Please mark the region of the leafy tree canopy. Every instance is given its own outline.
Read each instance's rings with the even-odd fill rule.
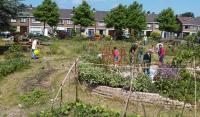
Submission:
[[[36,8],[33,13],[34,17],[36,17],[37,20],[43,22],[44,22],[44,29],[45,27],[45,23],[49,24],[52,28],[52,26],[56,26],[59,20],[59,14],[58,12],[59,10],[56,3],[54,2],[51,1],[53,0],[44,0],[43,3]]]
[[[179,16],[188,17],[193,17],[194,18],[195,17],[194,13],[190,12],[186,12],[182,14]]]
[[[156,17],[156,21],[159,22],[159,29],[162,31],[175,32],[179,30],[179,25],[177,24],[176,17],[174,14],[174,11],[170,8],[166,8],[168,9],[165,9],[159,13],[160,14]]]
[[[128,5],[127,12],[127,19],[126,17],[127,21],[127,28],[132,29],[134,29],[136,31],[141,31],[146,28],[146,20],[145,11],[143,11],[143,9],[142,5],[135,1],[136,2],[133,2],[129,7]]]
[[[72,22],[73,21],[75,25],[80,25],[82,27],[86,27],[91,26],[94,22],[94,14],[92,10],[91,9],[91,8],[88,3],[84,0],[82,1],[82,5],[81,3],[77,8],[74,8],[73,13],[74,14],[72,18]]]
[[[18,8],[22,8],[19,6],[21,5],[20,1],[22,0],[0,0],[0,14],[1,24],[2,22],[4,26],[2,27],[0,27],[1,28],[8,28],[9,26],[9,22],[11,18],[15,18],[17,15],[17,13],[21,10]]]
[[[126,6],[124,6],[120,4],[120,5],[115,8],[112,9],[108,15],[107,13],[107,15],[104,19],[107,26],[108,27],[114,27],[116,29],[121,29],[126,28],[126,17],[127,19],[126,14]]]

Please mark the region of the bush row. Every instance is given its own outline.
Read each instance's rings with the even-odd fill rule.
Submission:
[[[164,76],[166,75],[166,77],[161,78],[157,79],[153,84],[149,77],[143,74],[139,74],[136,78],[134,78],[132,82],[133,88],[132,90],[135,91],[145,92],[158,93],[164,96],[181,101],[190,102],[190,103],[194,102],[195,92],[194,93],[195,86],[195,82],[193,79],[192,75],[185,70],[179,72],[180,75],[178,79],[174,77],[174,73],[171,73],[172,71],[161,71],[166,74],[161,74],[159,74]],[[80,64],[78,68],[78,72],[79,80],[93,86],[97,86],[100,85],[114,87],[128,89],[130,88],[130,78],[124,78],[116,71],[111,71],[106,69],[106,68],[90,65],[84,64]],[[200,90],[200,83],[198,80],[197,82],[197,92],[199,92]],[[200,99],[200,94],[198,94],[196,98]],[[173,71],[177,73],[179,71]]]
[[[97,67],[98,66],[93,66],[85,64],[80,64],[78,67],[78,77],[81,82],[85,82],[91,86],[96,86],[101,85],[113,87],[128,89],[130,88],[130,81],[131,81],[130,77],[125,78],[121,75],[118,73],[116,69],[113,69],[112,71],[105,68]],[[132,80],[133,89],[131,90],[137,91],[148,92],[155,91],[155,87],[154,84],[152,84],[150,79],[144,74],[139,74],[137,78],[134,78],[133,82]]]
[[[58,117],[62,116],[79,117],[120,117],[120,113],[118,112],[113,111],[105,109],[105,108],[98,106],[94,106],[87,104],[85,104],[81,102],[76,102],[78,103],[72,103],[66,104],[68,103],[64,104],[65,105],[60,108],[56,109],[53,111],[49,110],[47,111],[41,111],[39,115],[37,116],[40,117]],[[138,117],[135,115],[128,115],[130,116],[126,116],[129,117]]]
[[[21,58],[15,58],[13,59],[7,60],[3,62],[0,62],[0,78],[4,77],[12,73],[25,67],[29,64],[29,62],[25,60],[24,60]]]

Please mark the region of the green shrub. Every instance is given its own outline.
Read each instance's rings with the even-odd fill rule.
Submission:
[[[189,35],[183,38],[185,39],[185,40],[189,42],[194,42],[196,38],[196,36],[194,35]]]
[[[18,58],[23,57],[22,48],[22,46],[18,44],[14,44],[10,47],[9,48],[7,52],[6,50],[5,57],[7,59]]]
[[[112,39],[112,38],[109,34],[107,37],[106,35],[104,39],[107,41],[111,41]]]
[[[49,46],[50,52],[50,54],[54,55],[52,54],[58,54],[59,46],[56,42],[53,42],[53,44]]]
[[[143,74],[139,74],[133,81],[133,89],[134,91],[147,92],[156,92],[156,88],[152,82],[151,81],[151,80],[147,75]]]
[[[190,73],[189,73],[184,70],[180,71],[180,79],[161,79],[155,82],[155,84],[157,88],[159,91],[159,93],[170,98],[174,99],[178,99],[180,101],[188,102],[192,103],[194,102],[195,92],[194,93],[195,87],[195,82],[192,77]],[[199,92],[200,90],[200,84],[197,80],[197,92]],[[199,101],[200,97],[200,94],[197,94],[197,98]]]
[[[19,99],[22,104],[26,107],[29,107],[33,105],[37,105],[46,103],[46,101],[48,93],[46,91],[36,90],[31,91],[33,92],[29,92],[25,94],[20,96]]]
[[[56,109],[53,111],[49,110],[45,111],[41,111],[39,117],[58,117],[62,116],[79,117],[120,117],[120,113],[118,112],[113,111],[105,109],[105,108],[98,106],[94,106],[87,104],[85,104],[81,102],[76,102],[78,103],[68,103],[64,104],[61,108]],[[127,115],[129,116],[125,116],[128,117],[138,117],[134,115]]]
[[[162,35],[158,32],[151,32],[150,37],[154,40],[159,40],[161,36]]]
[[[0,63],[0,78],[4,77],[16,71],[24,68],[28,66],[29,62],[24,60],[21,58],[17,58],[8,60],[5,61]]]
[[[114,87],[122,87],[126,86],[125,84],[131,80],[127,79],[126,79],[122,77],[122,76],[117,73],[113,71],[114,72],[104,69],[106,68],[102,68],[98,67],[85,64],[79,64],[78,68],[79,72],[78,74],[79,78],[80,81],[88,83],[90,85],[104,85]]]

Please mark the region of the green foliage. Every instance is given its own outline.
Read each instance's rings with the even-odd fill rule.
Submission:
[[[159,81],[155,82],[155,84],[160,93],[164,95],[173,99],[178,99],[180,101],[188,102],[193,103],[194,101],[195,94],[194,90],[195,86],[195,82],[192,77],[192,75],[185,70],[181,70],[183,71],[180,71],[180,79],[160,79]],[[197,92],[199,92],[200,90],[199,85],[200,87],[200,83],[198,81],[197,83]],[[200,99],[200,95],[198,93],[197,98],[198,99]]]
[[[10,47],[9,48],[7,52],[6,50],[5,57],[7,59],[18,58],[23,57],[22,48],[22,46],[18,44],[15,44]]]
[[[184,13],[183,13],[179,16],[186,17],[190,17],[194,18],[195,17],[194,13],[190,12],[186,12]]]
[[[85,64],[81,64],[78,66],[79,74],[78,72],[79,80],[82,81],[83,81],[89,84],[90,85],[104,85],[114,87],[121,87],[126,86],[126,82],[128,82],[130,81],[126,79],[119,75],[118,73],[106,70],[106,69],[98,67]]]
[[[57,25],[59,21],[59,10],[57,5],[54,1],[53,3],[52,0],[44,0],[43,3],[36,8],[33,13],[34,17],[39,21],[43,22],[44,24],[44,29],[45,27],[45,23],[46,23],[50,26],[52,27]]]
[[[161,31],[176,32],[178,31],[180,27],[177,23],[176,18],[174,14],[174,11],[170,8],[166,8],[168,9],[165,9],[159,13],[160,14],[156,17],[156,21],[159,22],[159,28]]]
[[[151,32],[150,36],[152,39],[157,41],[158,40],[161,38],[161,34],[158,32]]]
[[[133,89],[134,91],[147,92],[156,92],[156,89],[150,78],[144,74],[140,74],[133,80],[132,84],[133,82]]]
[[[76,102],[78,103],[68,103],[64,104],[61,108],[55,109],[53,112],[49,110],[47,111],[41,111],[39,117],[58,117],[62,116],[79,117],[120,117],[120,113],[118,112],[113,111],[105,109],[105,108],[98,106],[94,106],[87,104],[85,104],[81,102]],[[129,116],[125,116],[128,117],[138,117],[134,115],[127,115]]]
[[[115,35],[120,36],[123,34],[120,32],[123,32],[122,29],[126,28],[126,17],[127,19],[126,14],[126,7],[120,4],[120,5],[110,11],[104,19],[105,22],[107,27],[113,27],[115,28],[117,32],[116,32],[117,34]]]
[[[26,61],[20,58],[15,58],[13,59],[7,60],[3,62],[0,62],[0,78],[4,77],[16,71],[26,67],[27,65],[28,67],[29,62]]]
[[[111,41],[112,39],[112,38],[109,34],[107,37],[106,35],[104,39],[107,41]]]
[[[184,37],[185,40],[189,42],[194,42],[197,37],[194,35],[186,35],[188,36]]]
[[[22,104],[26,107],[30,107],[30,106],[42,104],[46,103],[46,101],[48,93],[46,91],[38,90],[34,90],[31,92],[29,92],[25,94],[20,96],[19,99]]]
[[[200,31],[197,32],[197,37],[200,37]]]
[[[72,18],[73,23],[76,25],[80,25],[82,27],[86,27],[91,26],[94,22],[94,14],[91,9],[88,3],[84,0],[82,2],[82,4],[81,4],[76,8],[73,10],[73,14],[74,14]]]
[[[144,30],[146,27],[146,20],[145,11],[143,11],[143,9],[142,4],[137,3],[139,2],[134,1],[131,5],[128,6],[126,14],[127,15],[126,22],[126,27],[130,29],[134,29],[134,31],[138,32]]]
[[[0,7],[1,11],[0,14],[0,18],[4,25],[2,26],[1,24],[0,29],[5,30],[9,28],[10,24],[10,20],[11,18],[15,18],[16,17],[18,12],[19,12],[19,7],[21,3],[20,4],[20,0],[0,0]]]
[[[50,52],[50,54],[54,55],[52,54],[58,54],[59,46],[58,44],[54,42],[54,43],[49,46]]]

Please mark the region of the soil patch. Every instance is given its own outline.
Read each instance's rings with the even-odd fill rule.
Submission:
[[[51,68],[52,69],[43,69],[38,73],[33,76],[27,78],[24,82],[22,86],[22,90],[25,92],[28,92],[34,90],[36,88],[42,88],[49,89],[51,86],[51,79],[49,77],[50,75],[56,72],[56,70]]]

